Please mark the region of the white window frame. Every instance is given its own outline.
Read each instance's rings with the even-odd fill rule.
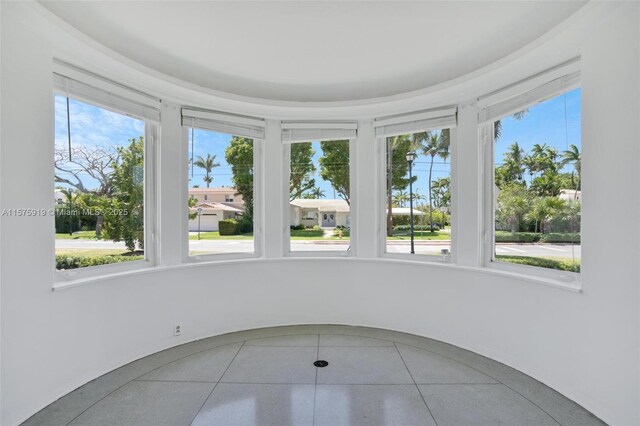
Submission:
[[[482,255],[483,267],[494,270],[520,274],[525,276],[550,280],[563,286],[580,287],[580,272],[562,271],[547,268],[509,263],[494,259],[495,249],[495,218],[496,202],[494,190],[495,175],[494,142],[494,122],[516,112],[556,97],[580,87],[580,63],[578,58],[539,74],[478,99],[479,110],[479,135],[483,156],[483,238],[484,242]]]
[[[457,206],[455,194],[457,194],[457,107],[444,107],[435,109],[376,119],[373,124],[376,128],[376,135],[378,183],[378,216],[380,220],[378,256],[386,259],[409,260],[418,262],[444,264],[450,265],[455,263],[457,246],[456,241],[457,231],[453,225],[457,219]],[[390,253],[386,251],[387,247],[387,178],[386,174],[387,158],[387,152],[386,143],[387,137],[399,134],[410,134],[425,131],[450,129],[450,150],[451,156],[450,167],[451,191],[452,195],[451,206],[451,236],[450,251],[448,255],[426,255],[406,253]],[[381,128],[389,129],[392,134],[386,134]]]
[[[357,122],[349,121],[342,122],[308,121],[281,121],[282,143],[284,147],[284,177],[283,184],[285,205],[283,209],[283,219],[285,226],[285,232],[283,240],[284,257],[290,257],[315,258],[319,257],[326,258],[355,257],[357,252],[357,241],[354,223],[350,223],[350,243],[345,250],[319,251],[292,251],[290,230],[291,218],[290,194],[291,164],[291,143],[318,142],[333,140],[348,140],[349,148],[349,174],[350,210],[349,214],[352,218],[357,210],[357,194],[354,194],[354,183],[357,177],[354,158],[356,154]]]
[[[55,95],[62,95],[96,107],[141,120],[145,123],[144,144],[144,259],[134,261],[87,267],[60,271],[54,268],[54,288],[66,286],[76,281],[85,280],[155,267],[157,263],[156,232],[156,161],[156,148],[160,114],[161,101],[151,96],[119,84],[87,71],[59,61],[54,61],[54,82],[52,102],[55,102]],[[55,253],[55,228],[52,236]]]
[[[225,112],[203,110],[183,107],[182,112],[182,166],[185,173],[181,173],[182,184],[181,200],[188,200],[188,173],[189,129],[203,130],[250,138],[253,142],[253,196],[253,235],[254,251],[250,253],[213,253],[190,256],[189,251],[189,244],[188,215],[184,214],[181,225],[182,231],[182,262],[188,264],[208,262],[216,262],[232,260],[253,259],[262,257],[263,223],[262,210],[263,196],[261,183],[264,179],[262,165],[265,119],[244,116]],[[187,209],[187,205],[185,204],[185,214]]]

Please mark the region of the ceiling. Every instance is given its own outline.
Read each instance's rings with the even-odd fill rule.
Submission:
[[[474,1],[466,2],[357,2],[307,2],[133,1],[41,1],[44,7],[74,27],[105,46],[141,64],[171,76],[203,87],[240,95],[277,100],[300,101],[328,101],[357,100],[397,94],[428,87],[469,73],[502,58],[540,37],[582,7],[585,2],[569,1],[546,2],[536,1],[499,2]]]

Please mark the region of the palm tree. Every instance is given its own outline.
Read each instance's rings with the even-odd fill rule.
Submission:
[[[386,139],[387,160],[387,236],[393,236],[393,189],[400,190],[409,185],[409,180],[404,178],[406,171],[405,153],[404,147],[410,143],[409,135],[397,135]],[[394,157],[396,160],[394,164]],[[413,178],[415,182],[416,177]]]
[[[578,198],[577,197],[577,192],[580,188],[581,178],[581,154],[579,150],[576,145],[570,144],[568,150],[563,151],[561,155],[561,163],[563,166],[567,164],[572,164],[575,170],[571,172],[571,180],[573,186],[576,191],[574,194],[574,199]],[[575,179],[575,175],[577,175],[577,185]]]
[[[434,233],[433,214],[432,173],[434,160],[437,155],[445,161],[449,158],[450,136],[449,129],[444,129],[441,131],[433,131],[420,134],[414,134],[415,140],[423,143],[422,148],[423,154],[431,157],[430,162],[428,180],[429,214],[430,224],[430,231]]]
[[[540,197],[535,199],[526,215],[529,220],[535,220],[535,232],[538,232],[538,223],[539,225],[539,231],[543,233],[548,232],[547,224],[552,218],[561,214],[566,206],[565,201],[553,196],[549,197]]]
[[[523,178],[524,168],[523,164],[524,156],[524,150],[520,148],[519,144],[515,141],[504,154],[504,164],[510,181],[515,181],[518,183],[524,183]]]
[[[494,142],[498,142],[496,141],[501,137],[502,129],[502,121],[498,120],[494,122]],[[528,109],[524,109],[524,110],[513,113],[511,117],[518,121],[523,119],[528,113],[529,111]]]
[[[523,216],[530,211],[530,203],[531,205],[530,195],[528,191],[520,185],[512,184],[501,189],[501,190],[498,196],[498,209],[496,213],[497,217],[501,221],[508,223],[512,233],[515,233],[519,231],[520,223]]]
[[[397,207],[405,207],[406,204],[409,200],[409,195],[407,192],[403,191],[397,191],[393,196],[393,205]]]
[[[530,185],[531,185],[533,181],[533,177],[535,173],[536,162],[535,158],[531,155],[526,155],[522,160],[522,165],[525,170],[528,170],[530,179],[529,184]]]
[[[325,192],[319,187],[314,187],[309,193],[314,199],[318,199],[326,197],[325,196]]]
[[[73,234],[72,218],[73,216],[73,204],[76,199],[77,201],[78,195],[72,189],[66,188],[61,188],[60,191],[64,196],[67,204],[68,212],[68,229],[69,235]]]
[[[194,165],[200,168],[205,169],[206,173],[203,179],[209,189],[210,184],[213,180],[211,173],[214,168],[220,166],[220,163],[215,162],[216,155],[212,155],[208,153],[206,159],[199,155],[194,163]]]

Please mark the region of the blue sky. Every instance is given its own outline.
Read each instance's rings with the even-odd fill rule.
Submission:
[[[568,149],[569,144],[576,145],[581,152],[581,111],[580,107],[581,99],[581,90],[578,88],[532,107],[523,119],[517,120],[510,116],[503,119],[502,137],[495,143],[495,161],[497,166],[503,162],[503,154],[513,142],[517,142],[527,154],[535,144],[546,144],[557,149],[559,153]],[[567,165],[564,171],[571,171],[572,167]],[[565,119],[565,102],[566,104],[566,122]]]
[[[495,143],[495,164],[500,164],[504,153],[512,142],[516,141],[527,153],[535,143],[543,143],[556,148],[561,152],[567,149],[571,143],[581,149],[580,118],[580,88],[530,108],[524,119],[518,121],[509,116],[503,119],[502,137]],[[70,100],[72,145],[108,148],[110,146],[124,146],[130,138],[144,136],[144,122],[77,101]],[[216,161],[221,164],[212,171],[213,181],[210,187],[225,186],[232,186],[231,169],[225,159],[225,149],[231,139],[230,135],[203,130],[194,129],[194,159],[199,155],[205,157],[209,153],[216,156]],[[64,96],[55,96],[55,139],[56,149],[66,149],[68,144],[67,137],[66,104]],[[425,196],[428,191],[428,174],[430,157],[419,155],[414,164],[414,173],[418,178],[413,188]],[[315,176],[317,186],[324,190],[327,198],[333,198],[334,191],[329,182],[324,181],[320,178],[318,161],[322,154],[319,142],[314,142],[313,147],[315,151],[314,160],[317,170]],[[436,156],[433,169],[433,179],[448,177],[450,173],[450,159],[445,162]],[[204,170],[194,166],[193,177],[189,169],[190,186],[196,185],[207,187],[203,180]],[[89,187],[95,187],[97,183],[87,176],[85,184]],[[189,155],[191,155],[191,132],[189,132]],[[567,119],[565,126],[565,102]],[[564,171],[570,171],[569,165]]]
[[[130,117],[93,106],[70,98],[71,134],[72,147],[100,148],[108,150],[115,146],[126,146],[131,138],[137,138],[144,135],[144,122]],[[66,103],[66,97],[55,95],[55,125],[54,129],[55,141],[55,148],[68,156],[68,133]],[[81,178],[85,186],[89,189],[96,189],[98,185],[97,181],[83,173]],[[75,171],[79,170],[78,166],[67,163],[64,167]]]

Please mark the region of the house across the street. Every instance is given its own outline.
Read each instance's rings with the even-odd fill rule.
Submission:
[[[197,217],[190,219],[188,225],[189,231],[195,232],[199,230],[203,232],[219,230],[218,224],[220,220],[231,219],[238,219],[244,212],[244,202],[241,194],[236,194],[236,188],[232,187],[217,187],[215,188],[189,188],[188,192],[189,198],[197,200],[196,205],[189,208],[191,213],[198,213]]]
[[[345,200],[337,199],[295,199],[290,202],[290,225],[295,226],[301,225],[308,226],[312,226],[316,225],[323,227],[350,226],[350,209],[349,205]]]

